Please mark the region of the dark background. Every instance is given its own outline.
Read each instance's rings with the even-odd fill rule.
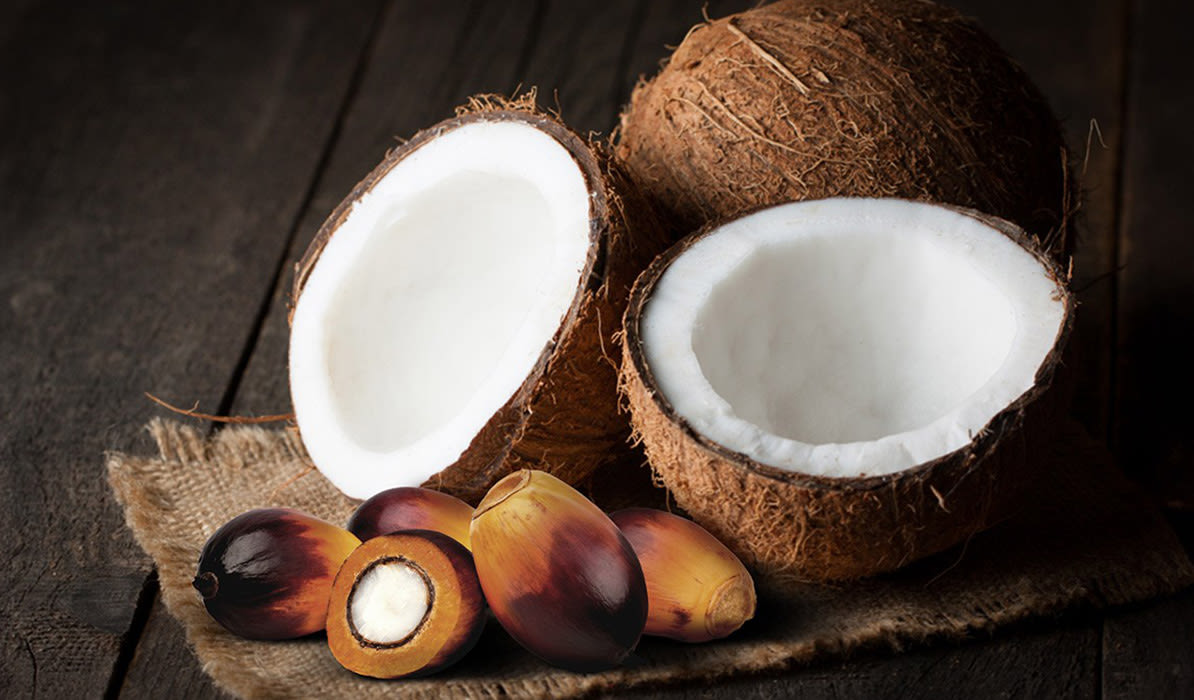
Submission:
[[[649,72],[701,17],[701,0],[574,2],[355,1],[349,2],[60,3],[22,0],[0,4],[0,591],[0,697],[210,697],[218,694],[197,666],[178,625],[161,607],[151,563],[132,540],[105,481],[104,450],[151,450],[140,426],[158,412],[140,392],[222,413],[275,413],[287,411],[285,295],[293,263],[330,210],[399,138],[446,117],[470,94],[539,85],[541,104],[558,105],[574,128],[608,133],[637,76]],[[951,3],[980,21],[1033,76],[1064,120],[1085,190],[1076,285],[1081,294],[1076,415],[1091,432],[1109,443],[1123,468],[1164,505],[1189,546],[1194,497],[1189,398],[1194,382],[1187,339],[1194,336],[1194,244],[1189,220],[1194,139],[1191,126],[1194,6],[1180,0],[961,0]],[[655,693],[660,697],[755,697],[797,693],[811,697],[1049,697],[1194,696],[1194,593],[1114,612],[1083,611],[1026,625],[960,646],[923,648],[897,657],[869,656],[769,677]],[[707,12],[715,18],[753,3],[712,2]]]

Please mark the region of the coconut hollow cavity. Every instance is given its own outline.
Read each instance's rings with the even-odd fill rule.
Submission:
[[[386,488],[429,484],[474,502],[501,476],[523,465],[545,469],[574,482],[620,451],[629,427],[616,413],[616,372],[605,357],[634,276],[663,245],[647,236],[631,236],[623,214],[628,204],[614,189],[620,181],[605,155],[549,116],[533,110],[533,97],[514,103],[478,100],[462,115],[423,132],[387,158],[333,213],[300,265],[291,320],[290,379],[296,421],[314,464],[346,495],[365,499]],[[562,392],[582,399],[579,415],[562,417],[549,397]]]
[[[775,206],[724,224],[675,245],[639,279],[627,315],[623,384],[652,464],[684,508],[747,560],[766,571],[800,579],[846,578],[890,569],[952,544],[983,527],[1012,497],[1024,459],[1005,460],[1027,414],[1049,385],[1074,307],[1059,270],[1027,235],[1006,222],[956,208],[888,199],[832,199]]]
[[[327,634],[330,651],[345,668],[361,675],[380,678],[394,678],[433,673],[458,661],[474,646],[484,626],[486,608],[471,556],[462,544],[443,534],[424,530],[410,530],[371,539],[356,549],[340,569],[332,589],[327,612]]]

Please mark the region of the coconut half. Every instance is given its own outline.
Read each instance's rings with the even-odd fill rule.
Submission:
[[[651,464],[681,506],[766,576],[804,580],[844,579],[886,571],[959,542],[1002,516],[1032,471],[1025,440],[1047,433],[1053,406],[1046,399],[1074,306],[1062,273],[1035,241],[1011,224],[972,211],[902,200],[842,198],[781,205],[753,213],[687,238],[664,254],[639,278],[628,309],[622,382]]]
[[[362,499],[391,487],[430,485],[475,502],[493,482],[524,466],[543,469],[573,482],[621,452],[629,426],[617,413],[616,374],[603,349],[610,348],[632,279],[662,246],[641,230],[630,233],[623,212],[635,202],[614,191],[621,184],[604,153],[526,101],[510,103],[477,99],[465,114],[426,130],[388,156],[332,214],[300,264],[291,319],[290,382],[295,415],[303,441],[315,465],[344,493]],[[563,414],[556,399],[565,394],[573,411]],[[649,228],[650,216],[637,216],[634,225]]]

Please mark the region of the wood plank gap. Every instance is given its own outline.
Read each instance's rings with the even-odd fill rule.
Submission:
[[[346,117],[357,95],[364,75],[374,53],[379,30],[392,6],[393,0],[388,0],[379,7],[370,27],[358,59],[354,67],[344,99],[334,119],[332,128],[321,152],[312,176],[292,219],[277,259],[266,291],[258,306],[254,320],[215,415],[228,415],[257,345],[276,292],[286,293],[279,286],[288,262],[291,249],[304,217],[312,202],[332,154],[340,138]],[[214,433],[224,427],[223,423],[214,423],[209,433]]]
[[[606,124],[612,124],[610,135],[620,126],[620,115],[622,106],[629,100],[630,94],[633,89],[633,84],[627,89],[624,85],[624,76],[630,71],[634,50],[646,18],[647,10],[647,0],[639,0],[635,7],[629,27],[619,52],[618,61],[611,92],[612,111],[606,119]]]
[[[118,653],[108,685],[103,696],[107,700],[115,700],[119,695],[132,662],[138,645],[149,620],[151,610],[160,593],[156,566],[150,570],[142,586],[128,630],[122,638]]]
[[[1118,104],[1120,137],[1117,141],[1111,198],[1113,210],[1112,217],[1115,227],[1112,239],[1112,266],[1109,280],[1110,288],[1109,323],[1110,343],[1108,374],[1108,390],[1110,394],[1104,434],[1110,449],[1118,456],[1118,427],[1120,414],[1119,359],[1120,306],[1120,279],[1125,262],[1122,258],[1122,242],[1127,226],[1126,188],[1125,165],[1131,117],[1130,110],[1133,50],[1135,43],[1135,7],[1137,0],[1122,0],[1120,9],[1124,41],[1121,67]]]

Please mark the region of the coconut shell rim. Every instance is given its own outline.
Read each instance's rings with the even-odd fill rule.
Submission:
[[[1069,288],[1072,270],[1063,271],[1035,237],[1010,221],[963,206],[905,198],[835,197],[841,199],[904,201],[944,208],[979,221],[1009,238],[1038,261],[1055,284],[1064,306],[1064,315],[1050,350],[1041,361],[1032,386],[994,415],[967,445],[924,462],[890,474],[862,477],[833,477],[786,470],[756,461],[747,455],[730,449],[699,432],[679,414],[662,392],[646,360],[640,330],[642,314],[651,292],[672,262],[696,243],[732,221],[793,202],[757,206],[735,215],[709,222],[660,253],[635,281],[623,320],[623,339],[626,358],[632,366],[622,368],[622,375],[633,370],[657,409],[693,443],[716,458],[744,471],[780,483],[816,491],[867,492],[890,488],[897,484],[922,481],[941,470],[992,452],[1003,436],[1022,422],[1024,408],[1034,403],[1050,389],[1061,362],[1064,349],[1072,331],[1077,300]],[[622,390],[627,391],[627,382],[621,380]]]

